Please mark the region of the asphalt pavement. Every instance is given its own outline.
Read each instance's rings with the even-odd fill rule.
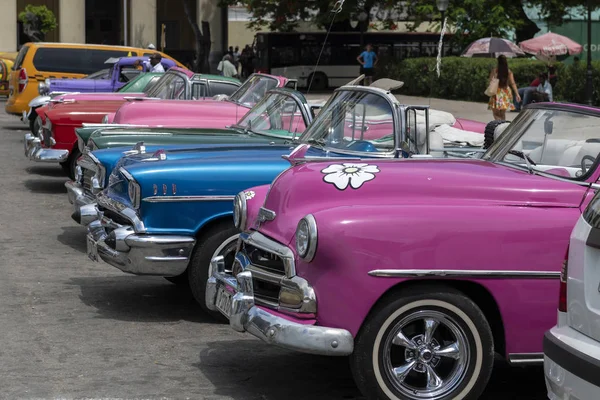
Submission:
[[[188,293],[159,277],[138,277],[125,274],[106,264],[91,262],[86,256],[85,230],[73,222],[64,184],[66,180],[59,165],[32,163],[23,157],[23,137],[27,129],[18,118],[4,114],[4,103],[0,101],[0,300],[0,399],[164,399],[222,399],[249,400],[362,399],[352,379],[347,359],[321,357],[295,353],[269,346],[248,335],[236,333],[224,324],[216,322],[202,312]],[[529,399],[546,399],[542,368],[510,368],[499,361],[483,400]],[[474,115],[473,106],[435,100],[435,108],[456,112],[462,109]],[[492,114],[479,104],[482,122]]]

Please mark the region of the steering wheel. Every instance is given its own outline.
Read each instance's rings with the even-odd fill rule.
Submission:
[[[595,161],[595,157],[588,155],[586,155],[582,157],[581,164],[582,175],[587,173],[588,168],[585,163],[586,159],[588,161],[591,161],[592,166],[593,165]]]

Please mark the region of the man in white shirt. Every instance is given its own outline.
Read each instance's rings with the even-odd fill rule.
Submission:
[[[223,76],[228,77],[232,77],[237,78],[239,77],[238,72],[236,68],[232,62],[232,58],[230,54],[226,54],[223,59],[219,64],[217,68],[217,69]]]
[[[537,88],[537,91],[541,93],[545,93],[548,97],[548,101],[551,102],[553,101],[553,95],[552,86],[549,81],[548,78],[548,74],[544,72],[539,75],[539,82],[540,82]]]
[[[160,54],[158,53],[153,53],[149,58],[150,61],[145,61],[140,62],[140,60],[136,61],[134,64],[135,67],[139,66],[143,62],[143,63],[148,71],[149,72],[159,73],[163,73],[165,72],[164,68],[161,63],[162,58]]]

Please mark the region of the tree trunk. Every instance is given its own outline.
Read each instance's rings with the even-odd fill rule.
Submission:
[[[519,4],[518,3],[519,10],[519,14],[517,18],[525,22],[521,27],[515,30],[516,38],[516,44],[526,40],[530,39],[534,37],[536,33],[540,31],[540,29],[537,24],[531,21],[523,9],[524,5],[520,0],[516,0]]]
[[[195,57],[193,65],[193,70],[196,72],[206,72],[208,65],[208,54],[205,53],[205,49],[204,36],[202,33],[196,20],[196,16],[191,14],[191,10],[189,4],[189,0],[182,0],[183,5],[186,16],[194,33],[195,41]],[[208,25],[208,22],[205,23]],[[203,24],[204,27],[204,21]]]

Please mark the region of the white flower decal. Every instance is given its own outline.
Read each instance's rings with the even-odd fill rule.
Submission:
[[[333,184],[338,190],[345,190],[349,185],[354,189],[358,189],[366,182],[374,179],[376,173],[380,172],[377,166],[365,164],[344,163],[331,165],[321,171],[325,175],[323,179],[325,182]]]
[[[255,197],[255,192],[253,191],[246,191],[245,194],[246,200],[249,200]]]

